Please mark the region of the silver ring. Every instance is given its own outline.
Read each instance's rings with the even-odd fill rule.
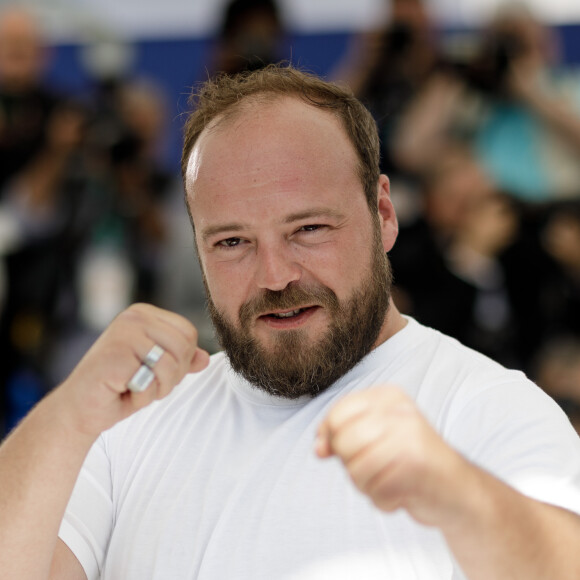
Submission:
[[[133,392],[141,392],[147,389],[155,378],[153,371],[146,364],[142,364],[138,370],[133,376],[127,384],[128,389]]]
[[[155,344],[146,356],[143,362],[144,365],[149,368],[152,369],[162,357],[165,351],[161,346]]]

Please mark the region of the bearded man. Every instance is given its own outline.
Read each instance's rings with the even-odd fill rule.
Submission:
[[[349,91],[290,68],[273,66],[253,73],[209,81],[202,89],[186,127],[183,167],[186,195],[212,317],[225,352],[210,357],[196,346],[196,331],[184,318],[148,305],[136,305],[119,315],[64,383],[38,405],[0,449],[0,568],[9,578],[119,579],[281,579],[364,578],[430,579],[577,578],[579,573],[580,443],[558,406],[520,373],[506,369],[397,311],[390,297],[391,277],[387,256],[398,232],[387,177],[378,173],[378,136],[371,116]]]

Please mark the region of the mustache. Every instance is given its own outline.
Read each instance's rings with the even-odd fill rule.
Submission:
[[[305,287],[301,285],[291,284],[282,290],[276,291],[266,289],[259,295],[249,300],[242,305],[239,312],[239,317],[242,324],[246,324],[258,316],[267,311],[292,309],[307,304],[315,304],[320,305],[329,309],[333,312],[337,310],[340,306],[339,301],[335,293],[329,288],[325,286]]]

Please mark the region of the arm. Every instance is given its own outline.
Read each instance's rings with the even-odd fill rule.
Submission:
[[[537,82],[538,73],[535,66],[527,64],[525,59],[521,62],[517,61],[513,63],[507,81],[510,93],[558,135],[565,139],[578,155],[580,155],[580,115],[563,97],[547,87],[542,83]]]
[[[580,576],[580,555],[577,549],[580,539],[580,518],[562,509],[547,505],[524,496],[468,461],[446,444],[428,423],[410,399],[396,388],[381,387],[347,396],[334,407],[320,427],[317,451],[320,457],[335,455],[340,457],[356,486],[371,498],[378,508],[388,512],[403,508],[419,523],[440,528],[456,559],[470,580],[509,579],[539,580],[545,578],[572,579]]]
[[[57,199],[61,182],[72,154],[78,149],[82,142],[84,119],[83,114],[78,110],[63,107],[55,111],[48,121],[46,144],[40,152],[20,173],[15,179],[15,188],[23,198],[21,202],[33,216],[36,212],[50,212],[53,208]]]
[[[448,133],[450,127],[464,96],[465,87],[460,81],[447,74],[438,74],[433,76],[415,99],[410,104],[399,123],[393,143],[397,161],[405,170],[420,172],[430,167],[446,148],[451,144]]]
[[[195,328],[179,316],[148,305],[135,305],[119,316],[103,334],[64,383],[42,400],[0,447],[0,568],[4,577],[22,580],[49,578],[52,564],[54,573],[70,570],[71,554],[57,538],[61,520],[86,454],[101,432],[157,399],[165,397],[187,372],[199,370],[208,365],[208,354],[198,348]],[[155,379],[148,389],[140,393],[129,392],[126,385],[154,344],[160,344],[166,351],[155,367]]]
[[[333,70],[329,76],[337,81],[346,83],[351,89],[355,95],[360,96],[368,81],[370,76],[380,60],[384,51],[384,31],[380,30],[369,32],[356,34],[350,42],[344,58],[339,62],[337,67]]]

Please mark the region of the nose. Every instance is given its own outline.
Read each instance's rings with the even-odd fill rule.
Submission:
[[[288,286],[291,282],[297,281],[301,278],[302,270],[289,251],[282,243],[278,245],[267,247],[263,246],[258,249],[257,256],[256,282],[259,288],[277,291],[282,290]]]

